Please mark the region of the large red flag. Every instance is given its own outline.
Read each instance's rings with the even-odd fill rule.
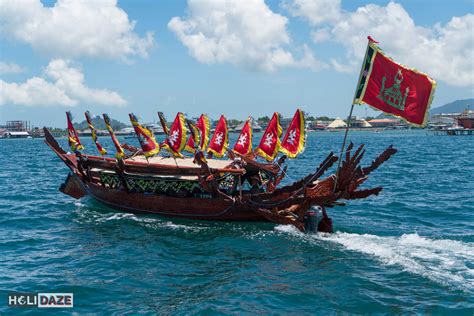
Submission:
[[[178,112],[169,130],[169,136],[165,141],[163,146],[169,150],[174,156],[179,157],[183,157],[181,152],[184,148],[186,144],[186,137],[187,131],[185,118],[182,112]]]
[[[104,113],[103,115],[104,121],[104,122],[113,142],[116,149],[116,153],[115,155],[117,159],[119,159],[123,158],[125,154],[123,149],[121,146],[121,145],[113,131],[113,130],[110,124],[110,119],[108,115]]]
[[[280,141],[279,137],[282,135],[282,130],[279,121],[279,117],[277,112],[275,112],[272,118],[269,122],[267,127],[263,135],[259,145],[257,149],[257,154],[263,157],[268,161],[273,161],[278,152],[280,148]]]
[[[68,110],[66,113],[67,118],[68,134],[68,142],[70,147],[72,151],[76,152],[84,149],[84,147],[81,143],[78,136],[77,132],[74,127],[72,121],[72,116],[71,114]]]
[[[300,153],[304,150],[305,140],[305,124],[303,112],[298,108],[291,122],[281,143],[281,147],[280,151],[287,155],[289,158],[294,158]]]
[[[365,103],[374,108],[401,118],[412,124],[420,126],[426,125],[428,118],[428,111],[433,99],[436,86],[436,82],[427,75],[414,69],[408,68],[394,61],[383,52],[378,46],[376,42],[369,37],[369,42],[366,55],[353,104],[360,104]]]
[[[160,150],[159,146],[155,139],[153,132],[147,128],[139,124],[138,120],[134,114],[130,112],[129,116],[133,127],[137,136],[142,149],[143,153],[145,157],[149,157],[158,154]]]
[[[251,152],[252,148],[252,133],[251,118],[249,117],[246,122],[234,146],[233,151],[243,155],[249,154]]]
[[[225,153],[228,147],[228,131],[226,118],[222,114],[215,129],[214,134],[209,144],[208,151],[212,153],[217,157],[222,157]]]

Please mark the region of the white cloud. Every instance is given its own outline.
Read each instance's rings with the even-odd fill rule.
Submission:
[[[354,72],[357,68],[358,66],[360,69],[360,64],[359,64],[354,60],[353,60],[348,64],[344,64],[342,63],[338,60],[334,58],[331,58],[331,64],[336,71],[344,73],[350,73]]]
[[[14,63],[8,62],[4,62],[0,61],[0,73],[1,75],[6,74],[16,74],[24,72],[25,70],[24,68]]]
[[[38,77],[32,77],[25,82],[20,84],[14,83],[10,83],[0,80],[0,105],[8,103],[25,105],[28,106],[41,106],[58,105],[73,106],[77,105],[78,101],[73,99],[66,95],[66,93],[58,87],[42,78]]]
[[[110,58],[126,60],[133,56],[146,57],[153,43],[153,33],[147,32],[145,36],[141,37],[134,32],[135,21],[129,21],[127,13],[117,6],[117,0],[97,0],[91,1],[69,0],[58,0],[53,7],[45,7],[40,0],[0,0],[0,22],[1,28],[0,32],[19,41],[30,44],[36,50],[53,57],[70,58],[82,56]]]
[[[29,79],[23,83],[11,83],[0,80],[0,105],[7,104],[13,104],[29,106],[50,106],[54,105],[71,106],[77,105],[81,102],[115,106],[122,106],[126,105],[126,101],[116,92],[104,89],[93,89],[86,86],[84,82],[84,75],[80,69],[72,67],[70,61],[61,59],[54,59],[49,63],[44,72],[44,77],[34,77]],[[45,80],[47,78],[53,81]]]
[[[314,25],[318,25],[322,23],[335,21],[339,20],[341,16],[341,12],[340,7],[341,0],[295,0],[283,2],[283,7],[287,9],[293,16],[301,17],[307,20],[310,24]]]
[[[184,18],[174,17],[168,22],[168,27],[188,49],[190,54],[201,63],[214,64],[229,63],[250,70],[273,71],[280,67],[308,67],[314,70],[319,68],[320,64],[309,49],[305,48],[301,59],[295,59],[293,52],[288,49],[291,42],[287,29],[288,19],[280,14],[275,13],[261,0],[188,0],[188,16]]]
[[[363,6],[352,12],[347,12],[341,9],[339,1],[336,1],[339,13],[330,15],[338,19],[323,19],[324,10],[311,10],[302,5],[303,0],[294,0],[289,10],[291,14],[301,17],[311,22],[314,27],[312,34],[315,42],[335,41],[345,47],[347,61],[331,60],[331,63],[336,70],[344,72],[357,71],[360,66],[367,43],[366,36],[370,35],[379,42],[381,47],[392,57],[399,62],[418,69],[429,74],[434,78],[456,86],[474,86],[474,15],[470,14],[460,17],[454,17],[445,25],[437,24],[432,27],[418,26],[401,4],[391,2],[384,6],[369,4]],[[323,4],[327,4],[326,0],[313,0],[313,7],[319,7]]]

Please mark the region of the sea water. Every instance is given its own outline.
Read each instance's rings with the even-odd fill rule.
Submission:
[[[15,309],[6,307],[9,292],[49,292],[74,293],[74,312],[120,313],[135,312],[169,314],[217,313],[226,314],[286,314],[381,313],[474,314],[474,137],[429,136],[423,131],[386,131],[378,132],[350,132],[349,138],[357,145],[365,143],[367,152],[363,163],[367,164],[388,145],[393,144],[399,152],[372,174],[363,187],[384,186],[381,194],[327,210],[333,219],[335,234],[302,234],[292,227],[267,223],[229,223],[180,220],[149,215],[136,215],[115,211],[87,198],[78,201],[57,191],[67,174],[67,168],[40,139],[0,140],[0,313],[39,312],[33,308]],[[343,136],[341,132],[309,132],[305,153],[289,163],[288,176],[284,182],[289,183],[314,170],[330,151],[339,151]],[[89,139],[82,137],[88,152],[93,154],[95,149]],[[102,136],[101,141],[108,150],[114,151],[109,139]],[[255,134],[254,144],[258,143],[260,134]],[[66,139],[59,141],[66,148]]]

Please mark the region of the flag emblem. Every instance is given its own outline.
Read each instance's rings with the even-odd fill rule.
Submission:
[[[274,137],[272,132],[268,132],[270,133],[266,134],[264,144],[266,147],[271,148],[273,143],[273,137]]]
[[[409,92],[409,87],[406,87],[404,96],[400,90],[400,86],[403,80],[403,76],[401,71],[399,68],[394,78],[394,82],[393,86],[385,88],[386,77],[384,76],[382,80],[381,88],[378,96],[377,97],[389,105],[398,109],[404,110],[405,104],[406,99]]]

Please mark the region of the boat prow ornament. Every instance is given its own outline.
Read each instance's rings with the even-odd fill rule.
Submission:
[[[123,154],[112,157],[88,155],[77,150],[73,153],[69,153],[62,149],[47,128],[44,128],[45,142],[67,166],[70,172],[59,191],[78,199],[88,195],[103,204],[115,209],[135,213],[149,213],[166,216],[204,220],[227,221],[267,221],[280,224],[290,224],[302,231],[313,231],[332,232],[333,226],[325,208],[342,205],[344,200],[362,199],[380,193],[382,187],[363,189],[359,187],[367,180],[368,175],[397,152],[391,145],[367,166],[359,165],[364,154],[363,145],[359,146],[353,154],[353,144],[349,145],[343,160],[335,174],[323,177],[339,158],[332,152],[310,173],[301,179],[289,185],[279,185],[288,170],[283,166],[286,157],[282,156],[274,162],[258,161],[255,150],[244,156],[236,152],[230,152],[227,159],[206,158],[203,151],[198,148],[192,157],[179,158],[162,152],[160,156],[145,156],[144,150],[129,145],[121,144],[113,138],[115,147],[120,154],[124,149],[130,154]],[[143,133],[153,142],[153,135],[143,128]],[[79,139],[70,139],[69,141],[77,146]],[[115,137],[110,128],[111,136]]]

